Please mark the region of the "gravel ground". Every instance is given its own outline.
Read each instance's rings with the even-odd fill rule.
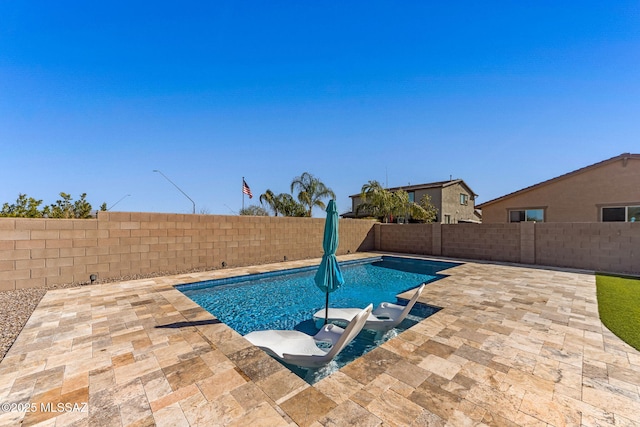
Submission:
[[[11,347],[31,315],[41,300],[48,290],[86,286],[91,285],[88,283],[76,283],[72,284],[55,285],[50,287],[23,289],[4,291],[0,291],[0,362],[4,357]],[[97,284],[164,276],[189,273],[210,270],[210,269],[197,269],[175,272],[161,272],[145,275],[126,276],[100,280],[95,283]]]
[[[2,360],[42,298],[47,290],[43,288],[33,288],[31,289],[23,289],[4,291],[0,291],[0,360]]]

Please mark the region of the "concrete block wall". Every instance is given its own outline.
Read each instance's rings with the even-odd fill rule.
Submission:
[[[489,224],[485,225],[473,224],[448,224],[442,226],[442,244],[441,255],[451,257],[495,261],[520,262],[520,228],[518,224]]]
[[[588,269],[598,271],[640,274],[640,223],[539,223],[535,225],[536,262],[539,264]]]
[[[122,277],[161,272],[175,272],[198,268],[220,268],[223,261],[229,266],[250,265],[282,261],[286,255],[288,261],[322,256],[323,218],[296,218],[104,212],[100,212],[97,219],[83,220],[0,218],[0,290],[35,287],[65,283],[87,282],[91,273],[101,278]],[[374,239],[371,221],[342,220],[340,224],[340,242],[338,254],[374,249]]]
[[[391,252],[409,253],[433,255],[432,243],[433,227],[426,227],[421,224],[405,224],[401,225],[395,224],[375,224],[377,244],[376,249]]]
[[[640,275],[640,223],[521,223],[511,224],[418,224],[414,225],[376,224],[376,250],[420,254],[457,258],[519,263],[546,266],[575,268],[605,272]]]
[[[100,212],[98,219],[86,220],[0,218],[0,290],[35,287],[64,283],[87,282],[91,273],[103,278],[123,277],[155,273],[170,273],[192,269],[221,268],[223,260],[229,266],[251,265],[282,261],[318,257],[322,256],[323,218],[255,217],[233,216]],[[380,224],[365,220],[341,220],[339,254],[372,250],[562,267],[640,275],[640,223],[537,223],[501,224]]]
[[[532,222],[521,222],[520,225],[520,261],[518,262],[529,264],[536,264],[535,237],[535,229],[536,223]]]

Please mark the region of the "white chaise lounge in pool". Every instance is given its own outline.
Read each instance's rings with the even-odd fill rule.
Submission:
[[[363,310],[359,310],[344,329],[334,324],[325,324],[316,335],[311,336],[299,331],[291,330],[278,330],[256,331],[245,335],[246,339],[269,354],[285,362],[302,367],[320,367],[327,364],[341,352],[360,332],[372,310],[372,303]],[[328,348],[320,348],[325,346]]]
[[[411,299],[406,306],[399,305],[386,302],[381,303],[369,316],[364,325],[364,329],[380,331],[387,331],[397,326],[403,321],[415,304],[426,284],[422,284],[416,291]],[[328,321],[333,322],[348,323],[362,310],[357,308],[329,308],[328,313]],[[317,323],[325,320],[325,310],[323,309],[314,314],[314,319]]]

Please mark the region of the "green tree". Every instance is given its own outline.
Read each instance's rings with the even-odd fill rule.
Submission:
[[[269,188],[264,193],[260,195],[259,200],[261,204],[266,203],[271,210],[273,211],[275,216],[278,216],[278,213],[281,213],[280,203],[277,196]]]
[[[261,204],[265,204],[273,211],[275,216],[281,215],[286,216],[306,216],[306,211],[305,207],[296,201],[290,194],[282,193],[277,195],[268,189],[266,192],[261,195],[259,199]]]
[[[37,208],[42,204],[42,200],[37,200],[24,194],[19,194],[15,204],[4,203],[1,211],[0,212],[0,216],[5,217],[17,217],[38,218],[43,216],[43,213]]]
[[[437,216],[437,210],[431,202],[431,198],[427,195],[424,195],[419,203],[410,201],[408,193],[401,189],[394,191],[387,190],[377,181],[373,180],[362,186],[360,195],[362,202],[356,209],[356,214],[365,212],[383,222],[387,222],[393,217],[407,217],[417,221],[428,222],[433,222]]]
[[[386,189],[376,180],[371,180],[362,186],[360,196],[362,203],[356,207],[356,214],[364,212],[387,223],[389,218],[392,215],[395,203],[391,192]]]
[[[426,222],[433,222],[437,216],[437,209],[432,205],[430,196],[426,194],[422,197],[420,203],[417,203],[410,201],[408,193],[401,189],[392,193],[392,213],[396,216],[404,216],[405,218],[409,218],[415,221]]]
[[[256,205],[251,205],[245,208],[244,208],[239,211],[239,215],[254,216],[268,216],[268,212],[264,207]]]
[[[0,212],[0,216],[36,218],[44,217],[53,218],[91,218],[92,208],[91,204],[86,199],[86,193],[80,194],[80,199],[74,202],[69,194],[62,192],[60,194],[61,199],[57,200],[55,204],[47,205],[40,210],[37,208],[42,204],[42,200],[37,200],[24,194],[19,194],[15,204],[4,203]],[[106,210],[106,203],[102,203],[101,210]]]
[[[297,217],[303,217],[307,216],[307,212],[305,206],[298,202],[290,194],[282,193],[277,196],[279,201],[279,205],[282,213],[284,216]]]
[[[419,215],[414,215],[412,214],[415,219],[425,222],[430,223],[434,222],[437,218],[438,211],[436,207],[432,204],[431,197],[427,194],[422,196],[419,202],[420,208],[421,206],[424,212]]]
[[[305,171],[301,176],[295,177],[291,184],[291,190],[292,194],[297,188],[298,192],[297,198],[299,202],[307,208],[308,208],[306,216],[312,217],[312,207],[318,207],[325,210],[325,205],[322,199],[330,198],[335,199],[335,193],[317,178]]]
[[[73,203],[71,202],[72,198],[69,194],[62,192],[58,195],[60,195],[61,199],[57,200],[55,204],[50,205],[49,215],[48,216],[52,218],[74,218],[73,209]]]
[[[73,217],[76,218],[83,218],[81,219],[91,218],[91,213],[92,207],[90,203],[86,199],[86,193],[82,193],[79,200],[75,201],[73,205]]]
[[[411,214],[411,210],[414,209],[416,204],[411,202],[409,199],[409,195],[405,190],[400,189],[389,193],[391,202],[390,206],[391,208],[391,215],[395,218],[401,217],[408,218]]]

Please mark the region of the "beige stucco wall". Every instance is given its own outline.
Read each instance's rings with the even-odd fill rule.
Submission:
[[[451,217],[451,224],[455,224],[462,220],[475,220],[474,214],[475,204],[474,195],[469,192],[464,186],[459,183],[443,187],[442,198],[442,214],[438,215],[439,222],[444,222],[444,215],[449,214]],[[465,205],[460,203],[460,194],[466,194],[469,202]]]
[[[511,197],[482,207],[483,223],[508,223],[508,211],[514,209],[523,209],[540,208],[545,210],[545,222],[596,222],[601,220],[600,213],[600,207],[610,205],[640,205],[640,159],[629,158],[624,166],[623,159],[580,172]]]

